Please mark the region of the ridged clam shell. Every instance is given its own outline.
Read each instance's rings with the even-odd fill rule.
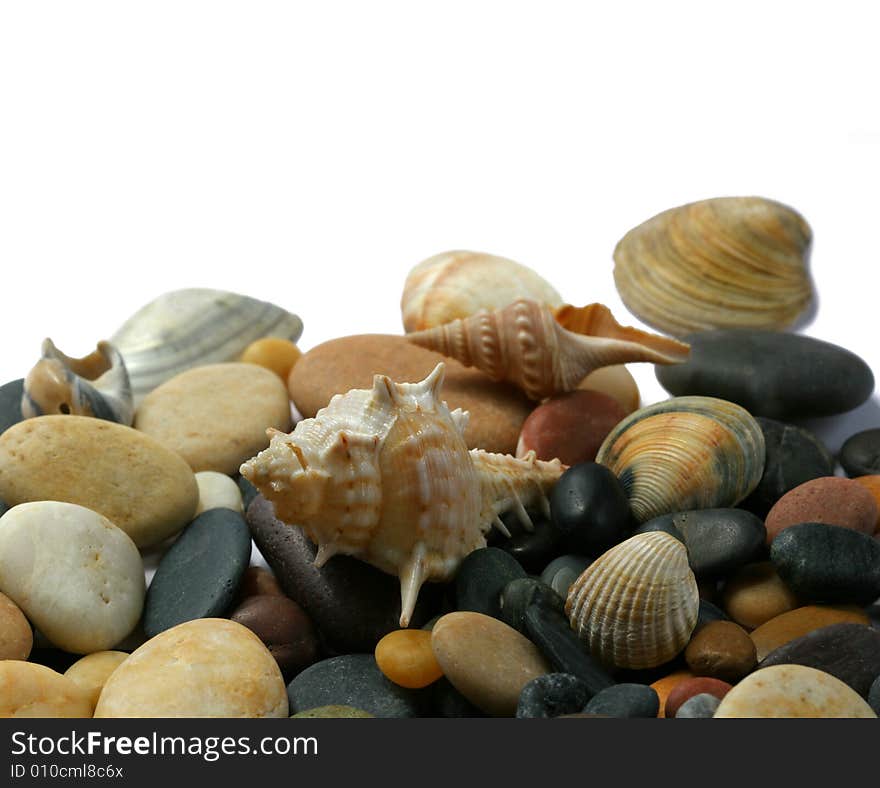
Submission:
[[[645,323],[677,337],[703,329],[739,327],[781,329],[790,326],[809,306],[814,296],[807,266],[812,234],[809,226],[801,215],[783,204],[759,197],[724,197],[696,202],[665,211],[629,231],[616,246],[614,276],[618,292],[629,310]]]
[[[640,523],[666,513],[693,509],[733,507],[751,493],[761,479],[765,460],[764,434],[755,420],[744,408],[725,400],[697,395],[674,398],[645,407],[629,415],[610,432],[597,453],[596,462],[607,466],[618,476],[628,495],[633,514]]]
[[[567,305],[555,310],[542,302],[520,298],[498,310],[482,311],[469,317],[407,335],[410,342],[455,358],[466,366],[477,367],[494,379],[512,382],[533,399],[538,400],[555,394],[574,390],[589,373],[600,367],[630,362],[677,363],[688,359],[689,346],[681,342],[620,325],[606,306],[598,303],[579,308]]]
[[[607,551],[589,566],[571,586],[567,596],[565,610],[574,629],[593,655],[606,664],[620,668],[635,669],[655,667],[674,658],[688,643],[697,621],[699,608],[699,593],[695,577],[688,564],[687,550],[681,542],[665,532],[651,532],[634,536]]]
[[[473,251],[451,251],[436,255],[416,265],[407,276],[401,300],[403,322],[406,333],[420,331],[470,316],[482,310],[500,309],[518,298],[527,298],[555,306],[562,305],[562,299],[554,288],[530,268],[503,257]]]
[[[439,396],[445,366],[441,363],[421,383],[398,384],[381,375],[375,375],[373,389],[356,389],[335,397],[313,418],[300,421],[291,434],[274,433],[267,449],[241,466],[241,472],[273,505],[279,520],[301,527],[318,548],[316,564],[320,566],[337,552],[352,555],[400,578],[402,599],[401,627],[407,625],[423,581],[450,579],[464,555],[486,544],[485,535],[493,523],[503,528],[498,514],[512,508],[529,527],[531,523],[524,507],[537,504],[548,510],[546,493],[562,472],[560,461],[538,462],[533,452],[524,459],[467,449],[463,434],[468,414],[458,409],[451,412]]]
[[[295,342],[301,335],[303,326],[300,317],[274,304],[235,293],[210,289],[193,288],[171,291],[163,294],[140,309],[114,334],[111,340],[124,357],[136,401],[176,374],[196,366],[236,360],[247,346],[257,339],[268,336],[282,337]]]

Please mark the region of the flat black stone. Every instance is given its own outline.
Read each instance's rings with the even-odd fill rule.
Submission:
[[[7,383],[0,387],[0,435],[10,427],[23,420],[21,409],[21,404],[23,392],[23,385],[24,379],[18,379]]]
[[[146,636],[152,637],[180,623],[205,617],[222,617],[235,602],[235,595],[251,555],[251,540],[247,525],[240,514],[230,509],[218,508],[203,512],[188,525],[163,556],[147,591],[144,607],[143,626]]]
[[[286,525],[275,517],[272,504],[262,496],[257,496],[247,510],[247,520],[253,539],[285,593],[305,609],[320,633],[324,651],[329,654],[372,653],[378,641],[385,635],[400,628],[401,603],[399,579],[355,558],[343,555],[333,556],[321,569],[314,566],[317,549],[300,528]],[[422,587],[410,624],[414,628],[420,627],[438,611],[443,585],[427,583]]]
[[[854,478],[859,476],[880,474],[880,427],[859,432],[851,436],[844,441],[839,452],[839,460],[843,468],[849,477]]]
[[[771,544],[770,557],[781,578],[798,596],[807,601],[866,605],[880,597],[880,542],[866,535],[847,528],[819,523],[803,523],[783,529]]]
[[[551,560],[558,555],[561,536],[550,520],[541,518],[533,520],[534,529],[532,532],[524,531],[514,534],[508,539],[503,539],[498,542],[497,546],[515,558],[526,572],[539,572]]]
[[[783,495],[801,484],[816,478],[834,475],[834,458],[821,441],[811,432],[803,428],[760,416],[757,420],[763,432],[766,450],[764,472],[755,490],[744,500],[737,504],[737,508],[745,509],[763,518]]]
[[[454,584],[456,610],[476,612],[501,619],[500,599],[503,588],[513,580],[527,576],[525,570],[510,554],[498,548],[487,547],[473,551],[464,557],[455,573]]]
[[[592,696],[586,683],[581,679],[573,675],[564,673],[549,673],[537,677],[528,682],[521,691],[515,716],[519,718],[552,718],[567,714],[579,712]]]
[[[537,604],[556,610],[562,616],[564,608],[564,601],[560,595],[545,583],[535,577],[526,577],[516,579],[507,584],[502,591],[500,599],[501,620],[521,633],[526,634],[525,615],[526,611],[530,605]]]
[[[657,692],[649,686],[643,684],[627,683],[622,683],[607,688],[596,694],[583,708],[582,712],[617,718],[656,718],[659,712],[660,701]]]
[[[722,576],[749,562],[765,544],[766,530],[763,521],[753,514],[744,510],[735,508],[715,508],[680,512],[663,515],[648,521],[637,529],[636,533],[653,531],[678,532],[687,548],[690,568],[698,578],[708,578]]]
[[[758,665],[758,669],[775,665],[794,664],[816,668],[836,677],[848,685],[863,697],[867,697],[873,681],[880,673],[880,632],[864,625],[852,623],[839,623],[818,629],[781,646],[768,654]]]
[[[694,333],[684,338],[691,346],[690,358],[684,363],[654,367],[656,376],[661,385],[672,395],[698,395],[718,397],[740,404],[754,416],[763,416],[784,421],[841,414],[856,408],[869,398],[874,388],[874,376],[864,360],[844,348],[804,335],[782,332],[740,329],[724,329]]]
[[[384,676],[377,666],[374,655],[370,654],[349,654],[326,659],[314,664],[296,676],[287,686],[290,714],[328,705],[348,705],[368,712],[376,717],[389,718],[409,718],[422,716],[430,710],[430,693],[425,690],[413,690],[404,688],[392,682]]]

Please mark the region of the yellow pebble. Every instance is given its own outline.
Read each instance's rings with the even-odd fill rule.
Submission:
[[[94,709],[104,685],[112,672],[129,656],[127,653],[118,651],[101,651],[87,655],[71,665],[63,675],[71,680],[87,693]]]
[[[391,681],[405,688],[416,689],[425,687],[439,679],[443,674],[431,646],[431,631],[410,629],[391,632],[380,640],[375,649],[375,659],[380,670]]]
[[[276,373],[286,383],[291,370],[301,356],[301,352],[295,344],[285,339],[274,337],[265,337],[250,344],[243,352],[240,358],[241,362],[259,365]]]

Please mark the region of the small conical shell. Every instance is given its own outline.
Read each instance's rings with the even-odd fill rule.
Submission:
[[[618,324],[608,308],[600,303],[578,308],[566,305],[556,311],[545,304],[529,299],[519,299],[498,310],[486,311],[436,327],[407,335],[408,341],[456,359],[465,365],[477,367],[495,380],[504,380],[514,383],[530,397],[536,400],[575,389],[589,373],[600,367],[631,362],[678,363],[688,359],[689,345]]]
[[[674,398],[642,408],[624,419],[610,432],[597,453],[596,462],[605,465],[617,475],[628,495],[633,515],[639,523],[663,514],[692,509],[733,507],[751,493],[762,477],[765,459],[765,444],[762,430],[753,417],[743,408],[728,401],[710,397],[689,396]]]
[[[696,202],[665,211],[629,231],[614,250],[616,288],[628,309],[644,323],[679,337],[698,330],[739,327],[781,329],[790,326],[809,306],[813,297],[807,262],[812,235],[808,223],[793,209],[774,201],[756,197],[725,197]]]
[[[436,255],[416,265],[407,276],[401,301],[404,328],[406,332],[419,331],[470,316],[480,311],[500,308],[518,298],[528,298],[555,306],[562,304],[562,299],[554,288],[530,268],[503,257],[473,251],[451,251]]]
[[[571,625],[593,655],[607,665],[620,668],[637,669],[655,667],[672,659],[686,646],[696,625],[699,608],[699,593],[695,577],[688,564],[687,550],[683,544],[667,533],[658,531],[636,535],[609,550],[592,563],[569,588],[565,608]]]

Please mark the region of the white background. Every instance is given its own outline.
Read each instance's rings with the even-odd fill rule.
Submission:
[[[0,5],[0,259],[2,282],[0,378],[22,377],[35,362],[45,335],[70,355],[85,354],[143,304],[165,290],[196,285],[228,289],[274,301],[300,314],[305,324],[302,349],[347,333],[402,331],[398,301],[407,271],[424,257],[455,247],[506,255],[539,271],[571,303],[606,302],[624,324],[640,325],[620,303],[612,280],[612,249],[626,230],[664,209],[701,198],[752,193],[785,201],[805,215],[816,235],[811,267],[821,302],[817,316],[803,331],[855,350],[880,374],[880,348],[876,339],[880,130],[878,28],[869,3],[746,2],[729,3],[397,2],[6,2]],[[847,418],[816,426],[833,448],[858,427],[880,425],[871,403]],[[650,366],[633,367],[647,403],[663,397]]]

